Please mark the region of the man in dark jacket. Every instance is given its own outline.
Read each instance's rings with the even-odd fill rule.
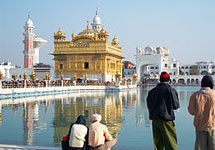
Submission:
[[[149,112],[149,117],[152,121],[153,138],[154,142],[154,149],[157,150],[163,150],[165,147],[165,150],[177,150],[177,141],[175,125],[173,121],[174,120],[175,120],[174,110],[178,109],[179,107],[179,102],[178,95],[175,89],[173,88],[169,85],[170,79],[170,75],[166,72],[162,72],[160,76],[160,83],[158,83],[156,87],[149,91],[147,98],[147,105]]]

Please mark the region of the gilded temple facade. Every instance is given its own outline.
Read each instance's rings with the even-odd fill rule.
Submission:
[[[55,73],[58,77],[61,73],[66,77],[74,79],[80,78],[95,79],[101,81],[113,81],[120,80],[122,75],[122,48],[119,44],[118,39],[115,37],[113,38],[111,43],[109,43],[109,36],[108,32],[104,28],[102,24],[101,19],[96,12],[96,15],[93,20],[92,27],[91,29],[88,21],[86,29],[76,35],[73,32],[71,41],[67,41],[65,33],[60,29],[54,34],[54,51]]]
[[[53,128],[53,133],[54,143],[59,143],[61,140],[62,135],[66,134],[71,123],[75,121],[79,115],[84,115],[88,126],[91,124],[91,115],[97,113],[102,115],[102,119],[101,123],[105,124],[107,127],[110,133],[114,138],[118,138],[119,137],[119,133],[122,127],[122,123],[123,117],[122,118],[123,111],[123,107],[122,100],[123,100],[127,99],[129,95],[126,93],[117,93],[117,94],[102,92],[93,95],[89,92],[90,93],[74,94],[72,95],[74,96],[68,97],[68,96],[56,98],[54,109]]]

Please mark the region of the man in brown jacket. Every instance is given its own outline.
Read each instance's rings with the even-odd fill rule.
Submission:
[[[213,89],[214,83],[213,79],[210,75],[206,75],[202,78],[201,85],[201,89],[193,94],[190,98],[188,109],[189,113],[194,116],[194,124],[196,131],[196,133],[195,150],[215,150],[215,91],[211,89]]]

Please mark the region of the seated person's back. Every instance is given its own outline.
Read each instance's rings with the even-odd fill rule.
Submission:
[[[101,115],[97,114],[93,114],[91,120],[92,120],[92,124],[89,127],[89,135],[88,142],[89,150],[105,150],[109,149],[116,144],[116,139],[113,139],[109,132],[107,127],[104,125],[100,123],[101,119],[102,119]]]
[[[74,124],[72,127],[70,136],[70,140],[69,143],[70,147],[83,147],[84,145],[85,139],[87,132],[87,127],[85,125],[79,124]]]
[[[88,144],[92,146],[97,146],[105,143],[106,140],[112,140],[112,136],[110,135],[108,130],[107,127],[99,122],[93,122],[89,127],[89,142]]]
[[[85,143],[87,139],[88,128],[86,126],[86,121],[84,117],[85,116],[80,115],[77,119],[76,122],[71,125],[70,130],[69,148],[69,149],[73,149],[75,150],[75,149],[79,150],[80,149],[84,149]]]

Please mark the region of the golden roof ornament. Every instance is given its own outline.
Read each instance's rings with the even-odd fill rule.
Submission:
[[[91,29],[90,28],[89,21],[87,21],[87,25],[86,29],[79,33],[78,34],[78,35],[74,37],[73,41],[75,41],[79,39],[90,39],[94,40],[95,32]]]
[[[46,80],[50,80],[50,75],[47,73],[45,77]]]
[[[13,75],[12,76],[13,80],[17,80],[17,75],[15,74]]]
[[[64,41],[66,37],[66,35],[61,29],[60,27],[56,33],[54,33],[54,39],[57,40],[63,40]]]
[[[119,43],[118,39],[114,36],[113,40],[112,41],[112,45],[119,45]]]
[[[108,41],[109,34],[108,33],[103,27],[99,33],[98,31],[98,37],[101,41],[102,40]]]
[[[36,80],[36,76],[35,72],[32,72],[30,76],[33,81],[35,81]]]
[[[132,79],[136,81],[137,79],[137,74],[134,72],[133,76],[132,74]]]
[[[107,29],[106,31],[103,27],[102,29],[99,33],[106,36],[109,36],[108,31],[107,33]]]
[[[74,80],[76,80],[77,76],[75,72],[74,76]]]
[[[0,80],[2,80],[3,76],[2,72],[0,70]]]
[[[89,21],[87,21],[87,25],[86,29],[90,30],[88,29],[90,29]]]
[[[72,38],[73,40],[76,36],[75,33],[72,33]]]
[[[27,75],[26,71],[23,75],[23,79],[26,80],[27,80]]]

